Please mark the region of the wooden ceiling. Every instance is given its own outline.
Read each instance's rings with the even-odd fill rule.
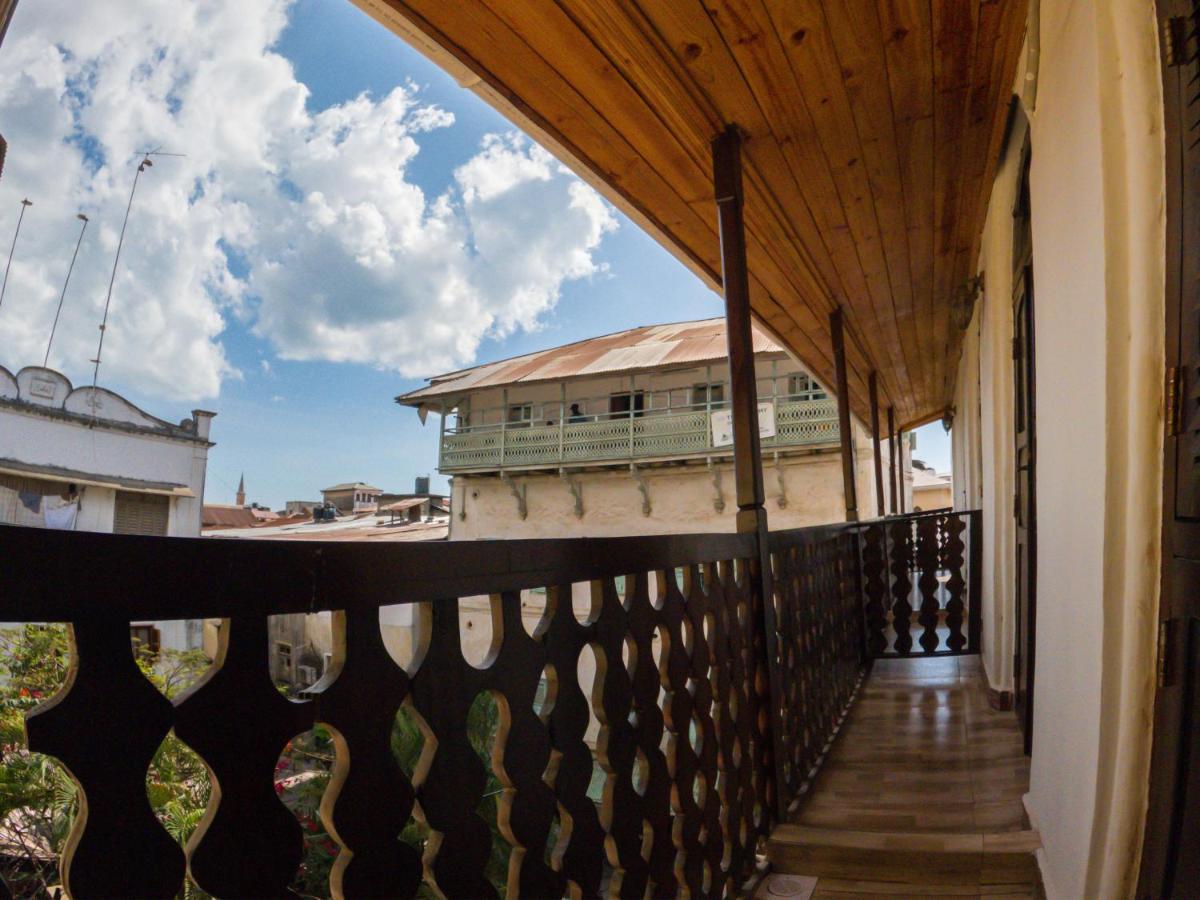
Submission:
[[[1025,0],[354,0],[530,132],[716,288],[721,281],[709,142],[730,122],[744,130],[747,240],[754,312],[826,384],[834,383],[828,313],[839,304],[846,310],[852,403],[861,415],[867,408],[866,374],[878,370],[884,405],[895,404],[898,422],[908,427],[941,415],[950,400],[962,333],[952,323],[951,306],[973,272],[1025,24]]]

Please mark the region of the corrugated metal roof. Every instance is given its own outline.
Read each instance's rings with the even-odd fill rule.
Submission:
[[[715,318],[690,322],[640,327],[433,377],[429,385],[396,397],[397,403],[419,406],[432,398],[458,395],[471,390],[535,382],[554,381],[587,375],[625,373],[725,360],[727,356],[724,318]],[[755,353],[782,352],[783,347],[755,325],[753,337]]]

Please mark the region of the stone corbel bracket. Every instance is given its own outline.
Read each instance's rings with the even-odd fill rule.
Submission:
[[[574,515],[578,518],[582,518],[585,512],[583,500],[582,483],[565,469],[560,469],[559,475],[564,481],[573,498],[574,503],[573,508]]]
[[[725,508],[725,501],[723,496],[722,483],[722,470],[712,459],[708,459],[707,464],[714,490],[713,507],[717,513],[722,513]]]
[[[514,479],[506,472],[501,471],[500,476],[501,480],[509,489],[517,504],[517,510],[519,517],[523,520],[527,518],[527,514],[526,493],[527,485],[523,484],[518,487]]]
[[[652,507],[650,497],[649,486],[641,472],[635,464],[631,464],[630,469],[631,475],[643,497],[642,506],[642,514],[647,517],[651,515]]]
[[[779,454],[775,453],[774,458],[777,483],[779,491],[777,502],[779,508],[783,509],[787,507],[788,503],[784,473],[782,462]]]

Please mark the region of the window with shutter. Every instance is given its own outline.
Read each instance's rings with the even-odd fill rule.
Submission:
[[[130,492],[118,491],[116,497],[113,532],[119,534],[133,534],[165,536],[168,532],[169,510],[169,498],[164,496],[139,494]]]

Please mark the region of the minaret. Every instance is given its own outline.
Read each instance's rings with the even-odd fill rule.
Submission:
[[[236,505],[239,507],[245,507],[245,506],[244,472],[239,481],[236,497]]]

